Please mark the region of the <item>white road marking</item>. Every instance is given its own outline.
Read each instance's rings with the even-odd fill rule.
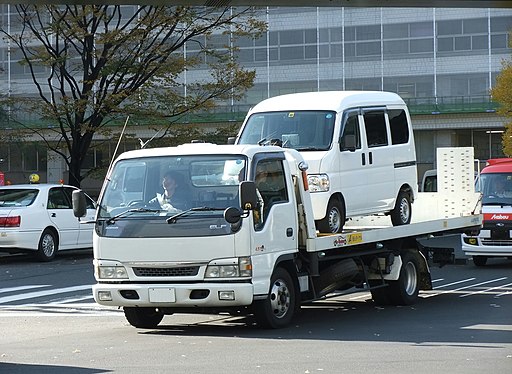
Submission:
[[[45,296],[58,294],[76,291],[91,289],[93,285],[81,285],[79,286],[67,287],[54,289],[43,291],[38,291],[25,293],[2,297],[0,299],[0,304],[3,304],[14,301],[23,300]]]
[[[47,287],[51,287],[51,285],[28,285],[24,286],[20,286],[16,287],[4,288],[0,289],[0,293],[5,293],[17,291],[21,291],[29,289],[42,288]]]
[[[448,294],[457,292],[474,287],[475,287],[486,284],[501,281],[507,279],[507,277],[503,277],[501,278],[495,279],[487,281],[469,285],[464,287],[462,287],[455,289],[437,292],[438,293],[430,293],[422,297],[426,298],[440,295],[441,294]],[[454,284],[463,282],[468,280],[466,280],[458,282],[454,282]]]
[[[500,286],[492,287],[487,289],[473,292],[458,296],[460,297],[460,298],[478,294],[485,293],[493,290],[500,289],[507,287],[512,285],[512,283],[511,283]]]

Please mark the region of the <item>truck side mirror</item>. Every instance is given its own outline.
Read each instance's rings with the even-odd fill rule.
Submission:
[[[227,143],[228,145],[232,145],[235,144],[236,138],[237,137],[228,137],[227,139]]]
[[[242,181],[239,186],[240,198],[240,205],[243,210],[252,210],[257,209],[259,202],[258,196],[256,190],[256,184],[252,181]]]
[[[239,222],[242,216],[243,210],[242,212],[239,208],[233,207],[228,207],[224,212],[224,218],[227,222],[231,224],[235,224]]]
[[[347,150],[353,152],[356,150],[356,136],[354,135],[345,135],[341,138],[340,147],[340,151],[345,151]]]
[[[85,194],[80,190],[74,190],[72,193],[72,204],[74,216],[79,218],[85,216],[87,212],[87,206]]]

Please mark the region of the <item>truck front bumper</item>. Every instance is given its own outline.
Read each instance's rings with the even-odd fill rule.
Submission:
[[[212,308],[249,305],[253,302],[253,287],[251,283],[206,283],[184,284],[117,284],[99,283],[93,286],[93,293],[95,301],[100,305],[111,306],[152,307],[174,307],[178,308],[183,307],[195,307]]]
[[[468,256],[481,256],[504,257],[512,256],[512,240],[493,241],[486,237],[481,235],[477,237],[475,236],[469,237],[465,235],[462,235],[462,251]]]

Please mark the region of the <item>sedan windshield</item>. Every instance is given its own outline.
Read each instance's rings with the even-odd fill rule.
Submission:
[[[35,189],[24,189],[11,188],[7,189],[0,189],[0,207],[22,207],[31,205],[35,199],[38,194],[39,190]]]
[[[277,112],[255,113],[248,120],[239,139],[239,144],[275,144],[287,148],[293,148],[302,151],[315,151],[326,150],[330,149],[334,128],[336,113],[331,111],[295,111],[291,112]]]

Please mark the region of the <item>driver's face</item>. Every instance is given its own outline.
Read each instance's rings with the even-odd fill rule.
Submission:
[[[169,177],[164,177],[163,181],[163,185],[164,189],[168,190],[172,190],[176,188],[176,182],[173,178]]]

